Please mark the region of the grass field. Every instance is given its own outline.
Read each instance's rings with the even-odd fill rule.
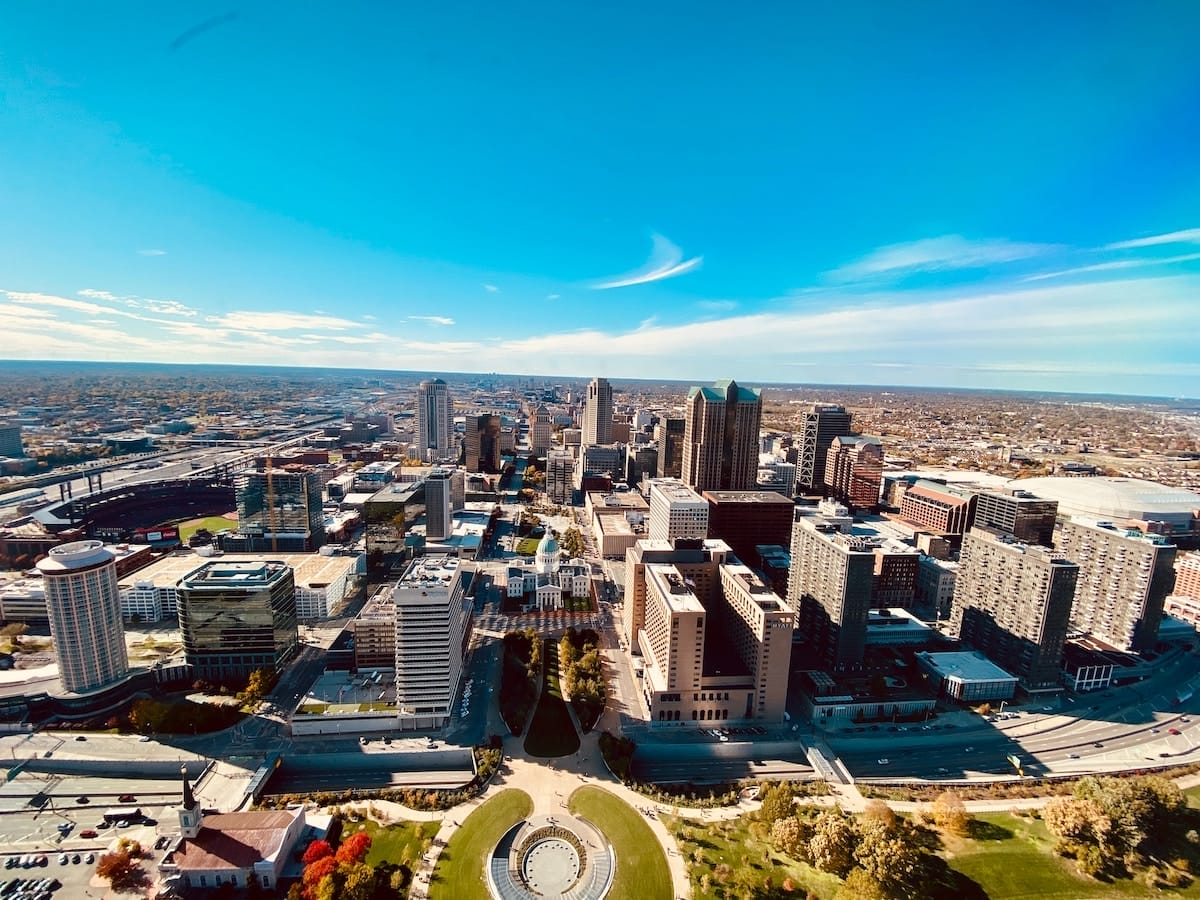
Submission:
[[[415,822],[405,821],[384,825],[369,819],[361,823],[346,822],[343,832],[343,839],[356,831],[365,831],[372,839],[372,845],[365,862],[374,865],[385,863],[414,865],[429,847],[440,826],[440,821]]]
[[[524,556],[535,556],[540,539],[530,538],[524,538],[517,543],[515,552],[519,555]]]
[[[532,800],[524,792],[512,789],[503,791],[480,806],[465,819],[442,852],[435,868],[429,890],[430,900],[490,900],[484,872],[484,866],[487,855],[508,829],[532,814]]]
[[[616,869],[611,890],[606,896],[608,900],[670,900],[673,896],[671,877],[666,857],[656,837],[637,811],[608,791],[588,786],[574,792],[569,799],[569,810],[598,828],[609,840],[615,851]]]
[[[524,745],[526,752],[533,756],[545,758],[565,756],[576,752],[580,746],[579,738],[565,701],[562,696],[559,680],[558,651],[557,641],[546,640],[543,645],[544,673],[543,690],[530,724]]]
[[[181,542],[186,545],[190,537],[197,531],[203,528],[215,534],[220,531],[228,529],[236,529],[237,525],[236,518],[226,518],[222,516],[214,516],[187,521],[179,525],[179,537]]]

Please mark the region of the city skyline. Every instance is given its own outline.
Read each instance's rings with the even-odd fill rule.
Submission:
[[[32,8],[7,10],[0,36],[0,74],[8,87],[0,159],[14,176],[0,187],[0,324],[4,358],[262,364],[442,372],[513,372],[705,381],[720,374],[747,383],[869,384],[1200,397],[1193,308],[1200,286],[1200,176],[1195,157],[1198,10],[1187,4],[1113,10],[1088,18],[1027,3],[1002,9],[867,6],[852,12],[766,6],[728,17],[703,4],[683,16],[629,6],[603,11],[387,9],[294,10],[286,21],[253,9],[199,21],[182,10],[136,4],[51,18]]]

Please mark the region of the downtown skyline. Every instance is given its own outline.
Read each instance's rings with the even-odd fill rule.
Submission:
[[[421,371],[528,371],[556,375],[784,383],[873,384],[1200,396],[1194,311],[1200,278],[1200,124],[1190,112],[1200,103],[1200,12],[1187,3],[1107,10],[864,5],[850,12],[767,5],[729,17],[716,5],[576,11],[530,4],[503,9],[293,9],[286,21],[259,9],[200,16],[135,2],[111,9],[64,3],[64,17],[34,7],[6,9],[0,34],[0,77],[8,90],[0,135],[0,321],[0,358],[299,365]]]

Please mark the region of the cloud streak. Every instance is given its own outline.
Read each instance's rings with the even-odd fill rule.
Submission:
[[[702,265],[703,256],[697,256],[685,260],[683,252],[679,247],[662,235],[655,233],[652,237],[652,250],[650,258],[644,266],[632,272],[602,280],[590,286],[596,290],[606,290],[651,283],[679,276],[698,269]]]
[[[1200,228],[1194,228],[1107,244],[1103,249],[1110,250],[1132,249],[1178,243],[1200,243]]]
[[[834,269],[827,273],[827,278],[833,282],[844,283],[866,280],[896,279],[919,273],[981,268],[1027,259],[1059,249],[1056,245],[1014,242],[1002,239],[970,240],[958,235],[944,236],[885,246],[850,264]]]
[[[409,316],[408,319],[416,321],[422,321],[432,325],[441,327],[448,326],[452,326],[456,324],[455,320],[450,317],[434,315],[421,315],[419,316]]]
[[[164,256],[167,255],[167,251],[162,249],[152,248],[140,249],[136,252],[140,255],[150,257]]]

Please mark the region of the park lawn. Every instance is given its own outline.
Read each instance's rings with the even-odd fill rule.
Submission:
[[[1136,880],[1120,879],[1110,883],[1104,883],[1076,874],[1071,861],[1057,856],[1053,850],[1054,842],[1041,820],[1027,820],[1004,813],[977,814],[974,819],[989,836],[985,839],[945,837],[946,849],[943,854],[951,868],[973,880],[993,900],[1033,900],[1090,900],[1094,898],[1129,897],[1160,897],[1164,895],[1199,896],[1200,888],[1196,883],[1184,891],[1157,891]]]
[[[694,862],[689,868],[694,898],[723,898],[716,874],[717,865],[728,864],[736,872],[745,872],[751,885],[761,886],[768,876],[774,887],[779,888],[788,877],[795,883],[794,896],[801,897],[810,891],[822,898],[835,896],[842,882],[837,877],[774,851],[769,844],[754,837],[749,828],[750,821],[745,815],[734,820],[710,821],[664,816],[663,821],[675,837],[681,855]],[[709,892],[703,891],[702,878],[706,873],[709,877],[711,888]],[[695,864],[695,854],[699,850],[702,863]],[[748,857],[748,866],[741,865],[743,856]]]
[[[569,811],[590,823],[602,832],[613,847],[616,861],[614,880],[605,900],[669,900],[673,896],[672,881],[666,857],[656,836],[637,811],[615,795],[601,788],[586,786],[575,791],[569,799]]]
[[[559,680],[558,646],[556,641],[546,640],[543,644],[543,689],[528,730],[524,744],[525,751],[534,757],[547,758],[565,756],[576,752],[580,746],[578,734],[562,695]]]
[[[501,837],[514,825],[530,816],[533,808],[531,798],[524,792],[512,788],[501,792],[481,805],[464,819],[443,850],[436,865],[429,888],[429,900],[490,900],[484,868],[488,856]],[[451,816],[460,815],[452,810]]]
[[[423,854],[430,846],[441,825],[440,820],[416,822],[410,821],[400,821],[385,825],[370,819],[358,823],[347,822],[343,831],[342,840],[356,831],[363,831],[371,837],[372,844],[365,861],[372,865],[387,863],[398,865],[404,863],[414,870]]]
[[[220,516],[212,516],[203,518],[190,520],[179,525],[179,540],[186,545],[191,536],[201,529],[206,529],[215,535],[220,531],[230,529],[236,529],[237,525],[236,517],[231,519]]]
[[[533,538],[524,538],[519,541],[516,546],[516,553],[521,556],[532,556],[536,555],[537,550],[540,540]]]

